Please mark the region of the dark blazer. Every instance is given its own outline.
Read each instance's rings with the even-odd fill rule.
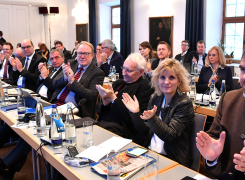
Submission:
[[[132,119],[131,119],[129,110],[126,108],[122,101],[122,92],[124,93],[128,93],[131,98],[135,95],[139,101],[140,109],[142,112],[146,109],[151,95],[154,91],[150,86],[150,85],[149,81],[140,77],[136,82],[125,84],[126,88],[121,92],[120,91],[120,86],[125,83],[122,79],[120,79],[113,83],[113,86],[114,92],[119,92],[116,99],[113,104],[109,104],[108,106],[104,106],[102,102],[99,102],[97,106],[97,112],[100,116],[99,120],[104,120],[108,122],[109,126],[110,126],[109,122],[114,122],[114,125],[120,128],[123,128],[123,132],[122,136],[126,138],[132,138],[135,143],[142,145],[145,141],[146,135],[145,133],[145,137],[140,133],[137,132],[133,124]],[[101,127],[105,127],[107,126],[103,126]]]
[[[189,53],[185,62],[186,63],[190,63],[191,65],[192,61],[193,57],[195,57],[197,59],[197,63],[199,59],[199,55],[197,51],[193,51],[189,52]],[[203,57],[202,61],[203,59],[203,65],[205,65],[205,59],[207,55],[208,54],[204,53]]]
[[[207,132],[211,137],[215,139],[219,139],[221,131],[225,131],[226,133],[224,147],[222,152],[218,158],[216,166],[211,167],[207,166],[205,161],[201,163],[200,172],[201,173],[213,179],[226,180],[233,180],[237,172],[235,168],[235,165],[233,161],[234,155],[236,153],[240,154],[240,152],[244,147],[244,139],[240,136],[244,134],[245,125],[244,121],[245,113],[244,107],[245,103],[245,99],[243,96],[243,89],[238,89],[240,90],[235,90],[228,92],[222,96],[214,118],[214,120],[210,128]],[[243,174],[245,173],[240,173]]]
[[[42,78],[42,80],[38,79],[38,83],[37,81],[38,87],[36,92],[38,93],[41,87],[44,85],[48,88],[47,95],[48,98],[44,100],[49,101],[50,101],[51,98],[53,94],[57,89],[57,87],[53,86],[53,80],[60,75],[60,76],[63,75],[63,71],[61,66],[60,68],[55,74],[52,78],[49,76],[53,75],[51,73],[54,69],[55,68],[51,67],[49,68],[49,72],[50,72],[48,77],[43,80]]]
[[[50,53],[48,49],[47,52],[48,50],[47,57],[46,59],[49,60],[49,55]],[[42,56],[42,51],[39,51],[38,54]],[[44,55],[45,55],[46,51],[45,51]],[[44,57],[44,58],[45,58],[46,57]]]
[[[158,67],[160,60],[161,59],[157,59],[153,61],[151,67],[152,70],[154,70]]]
[[[6,43],[6,40],[2,37],[1,36],[0,41],[3,41],[1,42]]]
[[[167,157],[179,163],[188,167],[191,161],[190,146],[189,138],[192,125],[194,117],[194,109],[191,100],[184,94],[180,95],[177,91],[169,103],[169,106],[163,109],[162,110],[162,105],[164,98],[164,94],[158,97],[156,93],[152,96],[147,109],[152,110],[155,104],[157,107],[157,111],[155,115],[145,123],[140,117],[142,111],[138,113],[131,113],[131,117],[133,121],[135,127],[137,131],[143,135],[146,133],[149,135],[145,141],[144,145],[147,149],[150,144],[154,133],[164,142],[164,149],[167,154]],[[158,117],[161,110],[161,114],[162,120]]]
[[[7,83],[12,84],[14,83],[13,76],[13,68],[9,61],[7,61],[8,65],[8,70],[9,78],[7,79],[3,79],[3,81]],[[4,68],[3,65],[3,63],[0,64],[0,69]],[[15,55],[11,55],[11,57],[15,58]],[[6,59],[5,60],[6,62]]]
[[[122,69],[124,61],[122,56],[118,53],[115,50],[110,61],[110,65],[107,62],[101,65],[100,67],[104,72],[106,77],[107,76],[109,75],[110,66],[114,66],[115,66],[117,74],[118,73],[119,73],[119,77],[122,78]]]
[[[67,48],[64,48],[63,52],[65,57],[65,61],[64,61],[66,64],[68,59],[72,59],[72,56],[70,52],[65,49]]]
[[[222,84],[222,80],[225,80],[226,82],[226,91],[234,90],[233,89],[233,85],[232,72],[230,67],[229,66],[225,66],[224,69],[219,68],[218,71],[218,79],[216,83],[215,82],[215,86],[219,91],[220,89]],[[198,82],[196,85],[197,94],[198,93],[203,93],[209,88],[208,86],[210,77],[212,76],[213,72],[210,66],[209,67],[203,66],[201,70]]]
[[[13,79],[16,80],[20,77],[18,76],[21,75],[23,77],[25,77],[25,88],[29,89],[35,92],[38,86],[37,87],[37,82],[39,78],[40,73],[38,69],[39,62],[40,63],[45,63],[48,61],[40,55],[35,53],[33,56],[30,64],[28,70],[23,69],[21,72],[17,71],[19,70],[13,71]],[[24,67],[26,59],[27,58],[25,58],[20,59],[20,60],[23,66]]]
[[[78,104],[80,100],[85,98],[87,102],[83,105],[82,105],[80,109],[80,113],[81,117],[90,117],[94,118],[95,116],[95,105],[97,100],[98,94],[96,87],[97,83],[99,85],[103,85],[104,75],[103,71],[102,71],[92,63],[91,63],[83,74],[81,80],[80,78],[79,82],[75,81],[70,85],[69,90],[75,93],[75,100],[77,104]],[[51,97],[50,102],[55,102],[57,101],[57,97],[61,91],[68,83],[68,82],[64,80],[64,78],[63,73],[56,77],[53,81],[53,86],[58,88],[57,89],[53,94],[52,99]],[[70,66],[74,73],[75,74],[78,68],[78,62],[76,61],[70,61]]]
[[[189,54],[189,51],[186,51],[188,52],[184,55],[183,59],[183,63],[186,63],[187,58]],[[176,60],[180,61],[181,59],[181,52],[179,55],[178,53],[175,57]]]

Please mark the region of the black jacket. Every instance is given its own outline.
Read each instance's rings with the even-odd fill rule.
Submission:
[[[13,66],[9,63],[11,62],[7,61],[8,66],[8,70],[9,78],[7,79],[3,79],[3,81],[9,84],[14,84],[15,86],[16,82],[16,81],[13,80]],[[4,68],[3,65],[3,63],[0,64],[0,69]],[[11,55],[11,57],[15,58],[15,55]],[[6,61],[6,59],[3,60]]]
[[[65,49],[67,48],[64,48],[63,53],[64,53],[65,61],[63,62],[67,63],[68,59],[72,59],[72,56],[70,52]]]
[[[197,63],[199,59],[199,55],[197,51],[190,51],[192,52],[188,53],[188,55],[185,61],[185,63],[190,63],[191,65],[192,61],[193,57],[195,57],[197,59]],[[205,59],[207,55],[208,54],[204,53],[203,57],[202,61],[203,59],[203,65],[205,65]]]
[[[219,91],[220,89],[222,84],[222,80],[225,80],[226,82],[226,91],[234,90],[233,89],[233,82],[231,69],[229,66],[225,66],[224,69],[219,68],[218,71],[218,79],[216,83],[215,82],[215,86]],[[210,77],[212,76],[213,72],[210,66],[209,67],[203,66],[201,70],[198,82],[196,85],[197,94],[198,93],[203,93],[209,88],[208,86]]]
[[[183,59],[183,63],[186,63],[187,58],[189,54],[189,53],[188,49],[187,52],[184,56]],[[181,52],[179,55],[178,53],[175,57],[176,60],[180,61],[181,59]]]
[[[135,113],[131,113],[132,121],[133,119],[134,126],[139,133],[143,134],[148,133],[148,137],[144,145],[147,149],[150,144],[154,133],[164,142],[164,149],[167,154],[167,157],[183,165],[188,167],[191,161],[190,142],[189,138],[192,125],[194,117],[194,111],[192,103],[190,99],[184,94],[180,95],[177,91],[169,103],[169,106],[165,108],[162,112],[162,117],[165,117],[162,120],[158,117],[161,109],[164,98],[164,94],[157,96],[157,94],[153,94],[151,98],[147,109],[152,109],[155,104],[157,107],[157,111],[155,115],[145,123],[140,117],[143,112]]]

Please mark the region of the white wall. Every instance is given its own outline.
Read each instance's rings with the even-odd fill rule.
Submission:
[[[205,30],[206,52],[208,52],[210,48],[214,47],[212,46],[217,46],[217,45],[220,40],[222,36],[222,22],[223,4],[223,0],[204,0],[206,1],[205,4],[206,5],[205,10],[206,11],[205,18],[206,19],[205,22],[206,22],[205,26]]]
[[[172,52],[174,56],[181,52],[181,42],[185,37],[185,13],[186,1],[182,0],[139,0],[132,0],[132,10],[133,12],[131,16],[131,36],[132,42],[132,52],[138,52],[139,44],[144,41],[149,41],[149,17],[174,16],[173,17],[173,52]]]

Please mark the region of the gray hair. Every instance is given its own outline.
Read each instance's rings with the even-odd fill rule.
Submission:
[[[111,51],[115,51],[115,46],[112,40],[108,39],[104,39],[106,40],[103,40],[101,44],[104,44],[106,48],[107,46]]]
[[[52,54],[55,52],[59,52],[62,58],[63,56],[64,58],[64,53],[60,50],[58,49],[54,49],[49,53]]]
[[[145,70],[146,68],[146,63],[145,59],[140,53],[137,52],[131,53],[127,58],[125,61],[129,59],[138,64],[136,65],[138,66],[137,69],[141,70],[141,69]]]

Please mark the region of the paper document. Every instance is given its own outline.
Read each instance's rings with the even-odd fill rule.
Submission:
[[[113,137],[109,139],[97,146],[92,146],[86,149],[82,152],[77,155],[76,157],[88,158],[89,159],[93,160],[93,161],[97,162],[102,158],[108,153],[112,151],[112,150],[117,151],[118,151],[125,146],[129,144],[132,140],[119,137],[113,136],[115,137]]]
[[[193,179],[200,180],[212,180],[200,174],[198,174],[192,178],[195,178]]]

